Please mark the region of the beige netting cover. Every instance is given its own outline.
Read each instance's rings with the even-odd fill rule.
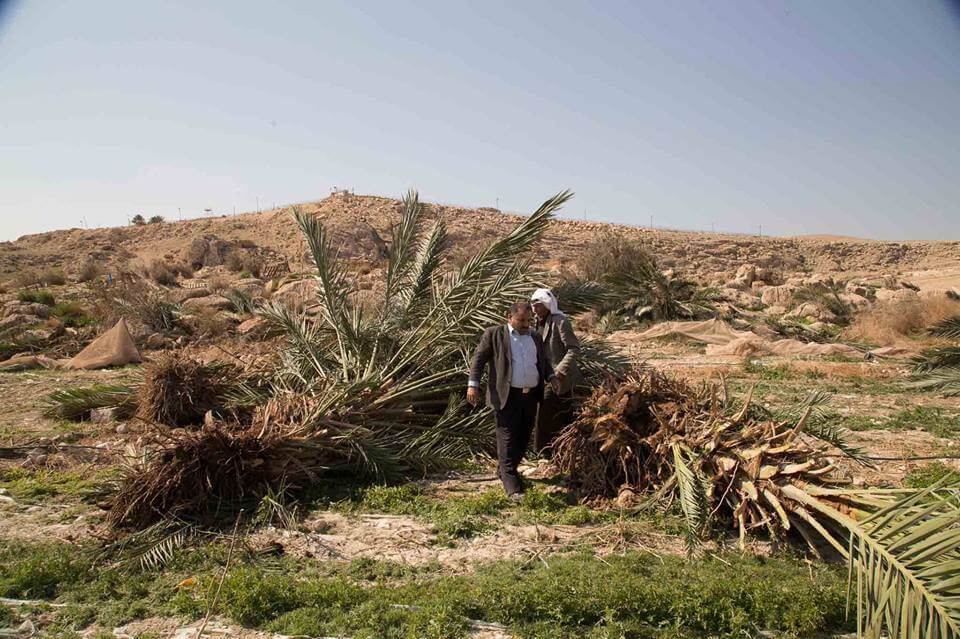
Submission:
[[[57,368],[58,365],[56,360],[40,355],[16,355],[0,363],[0,371],[5,372],[15,372],[19,371],[43,368]]]
[[[120,319],[114,327],[97,338],[71,359],[62,364],[64,369],[96,369],[141,362],[140,354],[130,334],[124,319]]]
[[[853,357],[863,356],[862,352],[846,344],[830,343],[808,343],[793,339],[775,339],[749,331],[737,331],[721,320],[715,318],[703,321],[676,321],[660,323],[637,335],[635,339],[642,341],[656,338],[671,337],[682,337],[707,344],[706,356],[734,356],[743,357],[755,355],[777,355],[781,356],[802,355],[822,356],[827,355],[845,355]],[[882,348],[869,352],[873,355],[880,357],[890,357],[906,354],[905,349]]]
[[[737,331],[721,320],[715,318],[702,321],[673,321],[660,323],[637,335],[637,339],[643,341],[656,338],[679,336],[706,344],[723,345],[740,338],[757,338],[757,335],[749,331]]]

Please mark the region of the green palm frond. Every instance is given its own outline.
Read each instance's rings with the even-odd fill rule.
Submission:
[[[81,420],[89,418],[90,412],[94,409],[115,407],[117,411],[117,417],[121,419],[132,416],[136,412],[137,406],[136,391],[134,386],[117,384],[112,385],[102,384],[94,384],[89,386],[55,391],[44,398],[45,407],[43,411],[44,416],[52,419]]]
[[[803,429],[803,433],[836,448],[856,462],[863,465],[870,465],[866,451],[851,443],[849,431],[834,423],[835,416],[829,409],[832,398],[831,394],[822,390],[815,390],[810,392],[804,400],[799,403],[789,405],[771,413],[771,417],[779,422],[798,422],[806,416]]]
[[[707,482],[696,466],[696,460],[689,460],[679,445],[674,444],[672,448],[677,490],[679,495],[679,501],[686,525],[686,539],[687,551],[692,554],[701,544],[708,527],[709,509]]]
[[[947,339],[960,340],[960,314],[940,321],[932,326],[928,329],[930,334],[935,336],[942,337]]]
[[[103,547],[99,552],[98,557],[101,561],[118,563],[125,566],[135,566],[142,570],[160,570],[175,559],[177,552],[199,536],[199,531],[189,524],[171,519],[163,519],[141,530],[128,535]]]
[[[922,491],[909,491],[899,499],[875,501],[880,505],[866,518],[855,518],[796,486],[786,486],[783,494],[829,520],[849,538],[845,551],[850,567],[850,578],[857,606],[856,612],[858,636],[875,639],[885,636],[907,639],[946,639],[960,636],[960,511],[957,494],[960,484],[936,485]],[[869,503],[872,491],[851,495],[848,491],[834,491]],[[821,495],[830,496],[832,491],[821,491]]]
[[[421,307],[429,303],[432,283],[436,274],[443,262],[443,253],[447,245],[447,232],[445,224],[442,220],[437,220],[429,235],[422,240],[412,266],[410,284],[402,289],[399,293],[402,307],[400,314],[400,324],[404,323],[417,307]]]
[[[945,346],[929,348],[924,350],[917,356],[911,360],[914,365],[914,373],[920,375],[934,370],[939,368],[950,367],[960,367],[960,345],[953,346]]]
[[[578,363],[580,369],[583,374],[585,386],[596,387],[612,380],[623,380],[633,367],[632,360],[603,340],[596,340],[589,338],[581,338],[580,357]]]
[[[960,397],[960,366],[949,366],[935,369],[916,377],[915,379],[904,384],[905,388],[912,390],[941,392],[945,397]]]
[[[611,291],[601,283],[587,280],[567,279],[552,287],[551,290],[557,299],[559,307],[567,314],[576,314],[592,310],[600,310],[610,303]]]
[[[407,283],[415,266],[414,262],[418,253],[420,234],[423,221],[423,208],[419,201],[418,193],[414,190],[409,190],[403,198],[403,211],[399,222],[391,229],[391,240],[388,250],[388,261],[381,313],[382,318],[387,319],[392,313],[394,300]]]
[[[342,366],[341,373],[345,378],[350,376],[351,371],[348,365],[352,349],[357,343],[349,318],[351,309],[349,281],[345,269],[337,258],[338,252],[328,231],[317,217],[295,208],[294,216],[309,246],[316,267],[317,295],[321,315],[325,323],[334,332]]]
[[[223,294],[230,302],[235,312],[242,315],[254,313],[257,309],[257,305],[252,296],[248,292],[235,288],[231,288]]]

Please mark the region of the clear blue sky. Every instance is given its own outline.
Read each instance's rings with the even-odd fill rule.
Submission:
[[[196,217],[207,206],[219,213],[297,201],[323,198],[333,185],[394,197],[412,185],[431,201],[504,208],[524,212],[563,187],[578,192],[566,215],[627,223],[700,229],[783,234],[828,233],[895,239],[960,239],[960,10],[955,3],[919,0],[675,2],[269,2],[0,0],[0,240],[58,227],[120,225],[132,214]]]

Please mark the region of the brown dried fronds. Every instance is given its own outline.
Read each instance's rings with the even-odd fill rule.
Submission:
[[[803,436],[809,410],[794,422],[779,422],[750,407],[749,395],[733,415],[716,388],[706,385],[695,388],[651,370],[619,386],[598,389],[585,406],[580,418],[560,434],[554,446],[554,461],[559,471],[567,475],[585,500],[613,498],[623,486],[664,500],[679,499],[686,516],[692,510],[705,519],[708,513],[722,516],[744,536],[759,528],[778,538],[794,528],[805,537],[824,525],[798,494],[849,482],[837,472],[827,452],[827,446],[817,439]],[[834,508],[858,509],[855,499],[828,491],[817,496]]]
[[[286,467],[281,461],[285,454],[283,439],[271,433],[264,433],[251,429],[234,429],[222,423],[195,431],[179,431],[167,434],[157,434],[156,451],[140,466],[130,469],[110,505],[108,523],[115,528],[143,528],[161,519],[181,516],[193,519],[214,519],[225,514],[222,509],[241,508],[247,500],[256,498],[275,485]]]
[[[138,416],[149,421],[169,426],[201,425],[206,412],[223,406],[223,395],[229,389],[231,380],[237,379],[239,372],[234,366],[222,363],[206,364],[177,352],[162,354],[157,360],[145,366],[143,383],[140,388]]]

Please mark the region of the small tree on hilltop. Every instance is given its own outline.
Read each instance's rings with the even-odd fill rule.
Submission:
[[[142,214],[135,214],[131,219],[131,223],[136,226],[145,225],[146,221]]]
[[[151,224],[159,224],[164,222],[164,220],[163,216],[158,215],[154,215],[149,219],[148,223]]]

